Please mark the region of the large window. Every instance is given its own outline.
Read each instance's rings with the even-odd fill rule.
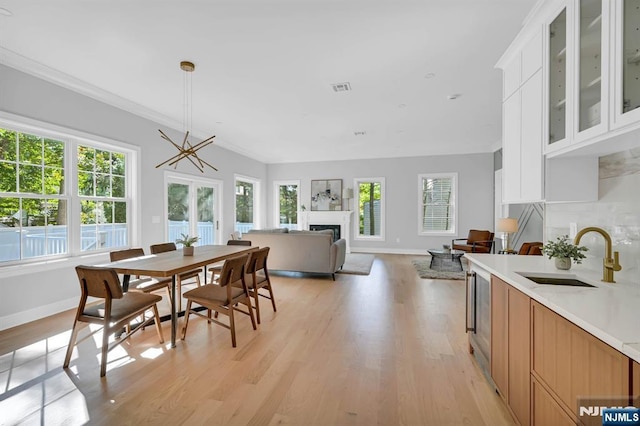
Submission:
[[[275,210],[274,214],[275,222],[275,226],[281,228],[297,229],[300,200],[299,188],[300,186],[299,181],[274,181],[274,202]]]
[[[0,262],[12,261],[42,256],[68,253],[68,220],[67,205],[68,197],[65,190],[64,175],[65,146],[64,142],[0,127]]]
[[[422,174],[418,176],[419,192],[419,234],[424,235],[448,235],[455,234],[457,226],[457,173],[440,173],[436,174]]]
[[[252,178],[241,176],[236,176],[235,183],[235,214],[236,218],[234,230],[238,232],[245,233],[258,226],[258,213],[257,209],[259,189],[259,181]]]
[[[130,201],[128,197],[131,170],[127,163],[133,158],[133,151],[98,142],[89,141],[43,127],[14,123],[9,125],[0,125],[0,265],[42,257],[72,255],[88,251],[127,246],[130,239]]]
[[[355,239],[367,239],[384,240],[385,206],[384,202],[385,182],[385,178],[358,178],[354,180],[355,188],[354,195],[358,216],[357,231],[355,235]]]
[[[201,179],[174,173],[168,173],[166,178],[167,198],[166,204],[167,208],[167,241],[176,241],[182,234],[199,237],[198,245],[221,244],[222,240],[220,233],[221,189],[221,182],[209,179]]]
[[[95,148],[90,146],[81,145],[77,146],[77,168],[78,194],[80,198],[81,212],[81,251],[87,251],[105,248],[124,247],[128,245],[128,229],[126,189],[126,155],[121,152]]]

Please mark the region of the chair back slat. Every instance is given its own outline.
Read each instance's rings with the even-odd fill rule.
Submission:
[[[110,261],[113,262],[137,257],[141,257],[145,255],[143,248],[130,248],[132,249],[127,249],[115,251],[110,252]]]
[[[250,253],[246,273],[251,274],[266,268],[267,259],[270,248],[268,247],[264,247]]]
[[[105,299],[108,298],[119,299],[123,297],[123,293],[120,281],[117,274],[114,269],[88,266],[77,266],[76,269],[82,291],[88,296]]]
[[[227,243],[227,245],[248,246],[251,246],[251,241],[249,240],[228,240]]]
[[[245,264],[247,263],[248,255],[244,253],[244,255],[234,257],[228,259],[224,262],[219,281],[219,286],[225,286],[228,284],[234,283],[242,279],[244,275],[245,271]]]
[[[164,243],[152,245],[150,246],[150,250],[152,254],[157,254],[166,252],[170,251],[174,251],[177,249],[175,243],[171,242],[167,242],[169,243]]]

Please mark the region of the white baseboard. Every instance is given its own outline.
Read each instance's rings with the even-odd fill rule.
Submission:
[[[0,318],[0,331],[53,315],[70,309],[77,308],[79,299],[76,297],[64,300],[63,300],[50,304],[34,308],[14,314],[8,315]]]
[[[429,254],[426,249],[404,249],[382,248],[365,248],[351,247],[351,252],[358,253],[388,254],[395,254],[418,255],[423,255],[428,256]]]

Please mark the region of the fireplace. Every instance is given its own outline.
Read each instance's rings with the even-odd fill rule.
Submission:
[[[334,239],[341,238],[346,240],[346,252],[350,254],[350,228],[352,211],[302,211],[299,215],[299,227],[303,230],[317,229],[310,227],[314,224],[313,226],[323,225],[323,229],[327,229],[326,226],[331,226],[329,229],[339,228],[338,233],[334,230]]]
[[[310,224],[309,226],[309,230],[314,231],[326,230],[328,229],[333,231],[334,237],[333,235],[333,240],[334,242],[341,238],[341,229],[340,231],[341,226],[338,224]]]

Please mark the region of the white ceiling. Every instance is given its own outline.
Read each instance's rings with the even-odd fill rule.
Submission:
[[[181,59],[193,61],[193,129],[198,136],[216,135],[217,144],[268,163],[489,152],[499,144],[501,133],[501,73],[493,67],[515,36],[535,0],[213,0],[207,1],[0,0],[0,7],[12,12],[11,18],[0,14],[0,62],[31,72],[181,130],[183,113],[183,73],[178,66]],[[351,92],[333,93],[331,83],[350,82]],[[462,94],[457,100],[447,100],[450,94]]]

